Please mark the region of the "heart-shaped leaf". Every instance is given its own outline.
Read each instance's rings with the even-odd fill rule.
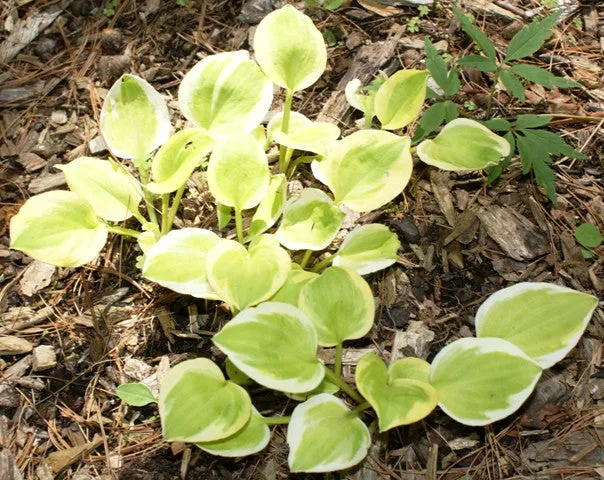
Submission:
[[[254,454],[259,452],[265,448],[270,440],[270,428],[263,422],[263,418],[253,405],[250,418],[247,424],[239,431],[232,436],[225,439],[212,442],[196,443],[199,448],[211,454],[226,457],[240,457]]]
[[[284,392],[286,396],[290,398],[299,402],[302,402],[307,400],[313,396],[323,393],[333,394],[337,393],[341,389],[333,383],[326,377],[324,377],[323,381],[314,389],[308,392],[299,393],[295,393]]]
[[[16,215],[11,218],[10,225],[11,248],[22,251],[34,259],[57,266],[68,267],[77,267],[92,261],[102,249],[107,239],[108,231],[104,224],[100,223],[91,205],[75,193],[68,191],[51,191],[29,198]]]
[[[542,372],[541,368],[520,349],[508,341],[496,338],[462,338],[448,345],[438,353],[431,364],[430,373],[430,382],[437,391],[440,407],[452,418],[466,425],[481,426],[497,421],[515,412],[530,395]]]
[[[264,234],[255,238],[249,246],[248,250],[236,241],[224,240],[217,245],[208,253],[206,266],[208,280],[214,291],[224,300],[232,306],[239,310],[259,303],[271,297],[283,284],[287,278],[291,267],[291,260],[289,254],[280,247],[274,235]]]
[[[269,109],[273,98],[273,87],[255,62],[249,59],[248,51],[237,51],[221,53],[204,58],[187,73],[180,84],[178,95],[180,109],[186,118],[198,126],[204,128],[215,138],[224,139],[240,130],[248,133],[253,131],[262,121]]]
[[[256,61],[270,80],[278,85],[291,91],[301,90],[315,83],[325,70],[327,59],[326,47],[321,32],[316,28],[311,19],[289,4],[268,14],[258,25],[254,35],[253,44]]]
[[[161,194],[174,192],[184,185],[196,168],[203,164],[204,158],[213,148],[214,142],[206,130],[198,128],[183,129],[174,135],[158,150],[154,157],[151,165],[154,182],[148,183],[147,188],[154,193]]]
[[[296,406],[292,414],[287,433],[287,440],[290,450],[288,458],[289,467],[292,472],[327,472],[346,469],[359,463],[367,454],[371,441],[370,433],[363,422],[347,408],[343,401],[329,394],[324,393],[312,397],[308,400]]]
[[[483,125],[474,120],[458,118],[448,123],[434,139],[421,142],[417,148],[417,154],[423,162],[437,167],[444,170],[479,170],[498,163],[503,158],[510,154],[510,145],[506,139],[497,135]]]
[[[224,142],[217,145],[211,155],[207,172],[208,188],[219,203],[241,210],[252,208],[259,204],[267,192],[270,180],[270,175],[267,156],[262,148],[251,134],[237,133]]]
[[[375,92],[370,92],[366,95],[360,92],[362,85],[361,81],[358,79],[353,79],[346,84],[345,91],[345,95],[348,102],[352,107],[366,113],[374,111],[374,102]]]
[[[147,82],[138,76],[126,74],[116,81],[109,91],[102,108],[100,116],[100,127],[104,138],[109,148],[114,155],[120,158],[134,159],[138,161],[146,160],[151,152],[164,143],[169,137],[171,128],[169,114],[166,104],[160,94]]]
[[[155,398],[149,387],[141,383],[129,383],[120,385],[116,388],[116,393],[118,397],[129,405],[138,407],[147,405],[156,402]]]
[[[507,340],[521,349],[544,369],[552,366],[566,356],[577,343],[584,332],[599,301],[596,297],[567,288],[552,284],[523,282],[501,290],[490,296],[477,311],[475,322],[478,337],[495,337]]]
[[[404,127],[413,121],[419,114],[425,100],[426,92],[426,83],[428,76],[428,70],[400,70],[387,79],[381,86],[377,92],[374,103],[376,115],[380,121],[383,129],[390,130],[395,130]]]
[[[301,289],[311,280],[320,277],[317,273],[310,272],[302,269],[294,264],[287,279],[283,285],[269,301],[287,303],[294,306],[299,307],[299,297]]]
[[[313,122],[303,115],[296,112],[291,112],[288,128],[288,133],[282,133],[282,124],[283,114],[281,113],[275,116],[268,124],[269,138],[274,141],[289,148],[316,153],[320,155],[325,155],[330,144],[337,140],[340,134],[340,130],[336,125],[326,122]]]
[[[380,432],[382,432],[398,426],[405,425],[419,421],[429,415],[436,406],[438,401],[436,390],[427,382],[398,375],[407,373],[409,367],[404,358],[398,361],[387,370],[386,365],[376,354],[368,354],[363,357],[357,366],[355,378],[357,387],[362,395],[371,405],[378,415]],[[398,362],[403,362],[400,368],[394,368]],[[424,366],[418,374],[427,373]]]
[[[146,256],[143,268],[143,276],[165,287],[177,292],[200,298],[217,299],[216,295],[209,284],[206,273],[206,263],[208,252],[222,241],[218,236],[209,230],[197,228],[186,228],[179,230],[172,230],[151,247]]]
[[[287,180],[284,174],[278,174],[271,177],[267,193],[258,206],[255,212],[248,230],[246,241],[253,239],[258,235],[264,232],[274,225],[283,211],[285,205],[287,192]]]
[[[344,204],[349,208],[357,212],[365,212],[377,209],[395,198],[406,186],[410,178],[413,165],[410,149],[410,139],[387,132],[374,130],[362,130],[351,134],[342,140],[332,144],[325,159],[311,163],[312,171],[316,178],[327,185],[334,194],[336,204]]]
[[[65,165],[55,166],[64,172],[70,190],[87,200],[94,210],[98,217],[111,221],[117,222],[126,220],[134,214],[142,218],[138,213],[138,206],[142,197],[141,189],[133,177],[121,166],[110,161],[87,157],[81,157]]]
[[[321,383],[324,375],[324,365],[316,358],[317,335],[312,323],[302,311],[288,304],[271,302],[266,302],[256,307],[247,308],[234,317],[212,340],[221,349],[240,370],[258,383],[272,389],[295,393],[306,392],[315,388]]]
[[[346,340],[358,339],[367,334],[373,324],[375,312],[375,305],[372,292],[366,281],[354,271],[343,267],[329,267],[318,278],[311,280],[302,288],[299,298],[300,308],[309,316],[318,332],[319,344],[323,346],[334,346]]]
[[[170,369],[161,383],[158,403],[164,439],[168,441],[197,442],[210,442],[230,437],[245,427],[251,416],[251,401],[246,391],[238,385],[225,379],[219,367],[207,358],[184,361]]]
[[[398,258],[398,251],[400,244],[397,235],[384,225],[378,224],[368,224],[356,228],[347,235],[336,254],[333,265],[351,268],[361,275],[365,275],[380,270],[384,269],[396,262]]]
[[[281,244],[291,250],[323,250],[331,243],[339,230],[345,215],[322,190],[311,188],[303,189],[298,197],[290,199],[285,207],[281,224],[275,235]]]

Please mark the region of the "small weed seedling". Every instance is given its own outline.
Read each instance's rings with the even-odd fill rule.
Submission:
[[[357,365],[354,387],[340,376],[344,343],[364,337],[372,327],[375,315],[374,296],[363,276],[391,266],[398,259],[399,238],[384,225],[365,224],[347,234],[336,253],[317,261],[315,257],[332,243],[344,220],[343,206],[360,214],[382,208],[400,194],[411,178],[413,168],[411,138],[399,133],[418,117],[426,97],[427,70],[403,70],[363,88],[358,80],[349,83],[345,93],[351,104],[365,113],[365,128],[340,139],[340,129],[332,123],[314,122],[292,108],[293,94],[314,84],[326,69],[327,53],[322,35],[309,18],[289,5],[267,15],[256,29],[254,40],[255,62],[245,50],[208,56],[187,72],[178,90],[179,108],[191,126],[172,134],[168,109],[162,96],[140,77],[125,74],[109,90],[100,117],[100,129],[115,160],[82,157],[59,167],[65,174],[70,191],[51,191],[29,198],[10,222],[11,246],[41,261],[64,267],[80,266],[97,258],[110,232],[135,239],[142,252],[142,276],[176,292],[226,303],[234,316],[212,339],[226,357],[225,372],[208,358],[196,358],[173,366],[162,381],[157,395],[141,384],[121,385],[116,394],[135,407],[157,401],[165,441],[191,442],[210,453],[234,458],[259,452],[271,441],[270,425],[287,423],[288,463],[292,472],[327,472],[349,468],[364,460],[372,441],[365,410],[373,409],[380,432],[425,419],[437,406],[454,419],[467,425],[482,426],[511,415],[529,397],[543,370],[561,360],[578,342],[598,302],[595,297],[556,285],[523,282],[496,292],[483,303],[476,315],[476,337],[455,340],[438,353],[431,364],[418,358],[403,358],[388,366],[375,354],[366,355]],[[512,153],[510,142],[477,121],[452,116],[436,137],[423,139],[414,149],[423,162],[448,170],[480,170],[497,164]],[[198,167],[205,170],[209,190],[216,201],[220,229],[234,220],[237,240],[226,239],[205,228],[171,229],[189,178]],[[252,385],[283,392],[297,403],[288,416],[262,416],[254,406],[246,388]],[[297,166],[306,162],[323,188],[307,188],[287,199],[287,182]],[[261,123],[272,103],[274,83],[285,90],[284,109],[264,127]],[[457,74],[446,71],[439,56],[437,83],[451,96],[459,89]],[[535,122],[519,119],[506,132],[523,144]],[[335,349],[335,365],[329,369],[317,356],[318,347]],[[274,144],[279,145],[279,162],[271,172],[266,151]],[[447,120],[448,98],[440,108],[445,112],[431,131]],[[120,224],[127,220],[141,224],[138,230]],[[382,129],[370,129],[375,117]],[[244,210],[249,221],[244,229]]]
[[[584,258],[589,259],[595,256],[592,250],[598,248],[602,243],[604,239],[599,229],[594,225],[590,223],[582,223],[576,230],[574,235],[576,240],[582,247],[582,251]]]

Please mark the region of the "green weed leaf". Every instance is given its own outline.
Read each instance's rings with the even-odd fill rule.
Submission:
[[[594,225],[590,223],[582,223],[576,230],[574,235],[577,241],[583,246],[587,248],[596,248],[603,242],[603,237],[599,229]]]
[[[557,76],[546,70],[533,65],[523,64],[518,64],[511,67],[510,70],[517,75],[525,79],[544,86],[550,89],[554,87],[565,88],[582,88],[581,84],[575,81]]]
[[[509,131],[513,128],[509,121],[501,118],[497,118],[495,119],[487,120],[481,122],[484,126],[492,130],[497,131]]]
[[[500,79],[504,86],[506,90],[510,93],[522,103],[526,102],[525,101],[524,87],[519,79],[513,74],[508,70],[502,70],[500,73]]]
[[[435,130],[442,124],[445,119],[446,106],[445,102],[437,102],[431,106],[426,110],[422,116],[419,121],[419,126],[422,132],[422,138],[428,135]]]
[[[481,55],[467,55],[457,60],[456,63],[470,68],[474,68],[482,72],[493,72],[497,70],[498,66],[492,59],[485,57]]]
[[[531,55],[537,51],[552,34],[552,30],[555,25],[562,14],[561,10],[539,21],[535,21],[524,27],[511,39],[504,62],[520,59]]]
[[[551,168],[548,164],[552,162],[547,150],[541,149],[541,143],[538,139],[531,135],[532,130],[523,130],[524,135],[516,135],[516,141],[519,154],[522,162],[523,172],[525,174],[533,170],[537,184],[544,189],[545,193],[555,206],[557,203],[555,188],[555,176]]]
[[[459,91],[460,83],[457,70],[453,67],[448,73],[445,60],[438,54],[436,49],[428,37],[425,37],[424,41],[425,45],[426,65],[433,79],[443,90],[446,96],[450,96],[454,95]]]
[[[488,58],[495,62],[497,59],[495,48],[485,33],[481,31],[478,27],[474,26],[469,18],[465,16],[459,8],[453,5],[452,7],[455,14],[459,20],[463,29],[481,49],[486,54]]]
[[[526,115],[519,115],[516,119],[515,125],[516,129],[536,128],[547,125],[551,121],[552,117],[539,115],[528,114]]]
[[[485,183],[487,186],[491,184],[500,177],[506,167],[507,168],[511,161],[516,150],[516,144],[514,135],[510,130],[504,134],[504,139],[506,139],[510,145],[510,151],[509,155],[502,160],[496,165],[487,168],[488,175]]]
[[[152,392],[147,386],[141,383],[131,383],[127,384],[122,384],[117,387],[116,392],[117,396],[123,401],[132,406],[139,407],[147,405],[156,402],[156,400]]]

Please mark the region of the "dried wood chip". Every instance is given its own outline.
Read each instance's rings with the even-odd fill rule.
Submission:
[[[0,355],[15,355],[27,353],[31,352],[33,348],[33,344],[27,340],[19,337],[13,336],[5,336],[0,338]]]
[[[53,452],[46,458],[45,462],[50,468],[53,473],[57,473],[76,462],[82,458],[97,447],[103,442],[101,437],[95,437],[91,442],[63,450]]]
[[[48,163],[45,159],[34,153],[30,152],[19,154],[18,161],[25,169],[29,173],[34,172],[43,168]]]
[[[490,205],[479,209],[478,216],[488,234],[508,256],[519,261],[528,260],[550,252],[547,236],[525,217],[510,207],[502,207],[494,205]]]
[[[390,364],[401,358],[411,356],[426,359],[430,351],[430,346],[435,337],[435,333],[428,328],[422,321],[410,321],[409,326],[406,331],[396,333],[393,343]]]
[[[17,466],[15,459],[13,455],[9,449],[4,449],[0,454],[0,478],[7,480],[22,480],[23,478],[22,474]]]
[[[38,194],[64,186],[67,184],[65,176],[62,172],[54,174],[47,174],[41,177],[33,178],[28,187],[29,192],[33,194]]]
[[[475,210],[470,209],[465,211],[460,215],[457,218],[454,224],[451,233],[444,239],[444,245],[447,245],[455,240],[465,245],[472,242],[478,230],[480,223]]]
[[[46,370],[55,367],[57,363],[57,359],[55,350],[53,346],[49,345],[41,345],[33,349],[32,369],[36,372]]]
[[[451,184],[449,180],[449,172],[440,172],[433,169],[430,173],[430,180],[433,192],[441,210],[450,226],[455,226],[457,215],[453,203],[453,198],[451,192]]]
[[[54,266],[37,260],[28,265],[19,283],[22,294],[29,297],[51,284],[53,275],[57,268]]]

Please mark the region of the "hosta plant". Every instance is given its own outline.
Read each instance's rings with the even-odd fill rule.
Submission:
[[[577,342],[596,304],[592,296],[559,287],[541,284],[524,284],[504,290],[487,301],[477,316],[477,338],[452,342],[429,363],[418,359],[402,359],[387,367],[378,356],[363,358],[356,371],[356,389],[341,378],[341,359],[345,342],[362,338],[371,330],[375,314],[374,296],[363,276],[395,264],[400,244],[395,234],[381,224],[363,224],[344,234],[340,231],[347,211],[364,213],[384,207],[401,193],[411,178],[414,150],[424,162],[444,169],[480,170],[508,156],[511,144],[481,124],[471,119],[453,119],[437,135],[414,146],[406,132],[418,117],[426,97],[427,71],[405,69],[365,87],[354,81],[345,91],[352,104],[365,113],[365,127],[343,138],[337,125],[314,121],[292,110],[293,94],[314,84],[325,70],[327,59],[324,39],[308,17],[289,5],[269,14],[258,26],[253,41],[255,60],[245,50],[206,56],[185,75],[178,91],[179,109],[190,124],[173,134],[164,98],[140,77],[125,74],[109,91],[100,116],[100,127],[112,155],[110,159],[84,157],[62,166],[70,191],[50,191],[29,199],[11,221],[11,246],[39,260],[68,268],[95,260],[110,233],[135,238],[142,253],[139,263],[144,277],[178,293],[225,303],[234,316],[212,339],[226,357],[226,378],[221,368],[209,359],[199,358],[177,364],[163,380],[157,399],[142,385],[121,385],[117,394],[135,406],[157,400],[165,440],[193,443],[215,455],[240,456],[261,451],[270,440],[269,423],[288,423],[289,464],[292,471],[321,472],[347,468],[363,460],[371,443],[366,409],[373,409],[381,431],[421,420],[438,405],[459,422],[481,426],[513,413],[529,395],[543,369],[564,356]],[[218,230],[172,227],[189,178],[196,169],[203,169],[208,188],[216,203]],[[265,417],[254,407],[244,386],[252,384],[283,392],[299,403],[287,417]],[[288,196],[288,180],[302,164],[309,164],[317,183]],[[274,85],[284,88],[285,106],[264,127],[262,123],[272,104]],[[319,348],[335,347],[335,368],[327,368],[316,355]],[[321,256],[339,235],[344,237],[334,254]],[[267,151],[277,145],[280,159],[271,167]],[[219,233],[233,222],[235,234],[229,239]]]

